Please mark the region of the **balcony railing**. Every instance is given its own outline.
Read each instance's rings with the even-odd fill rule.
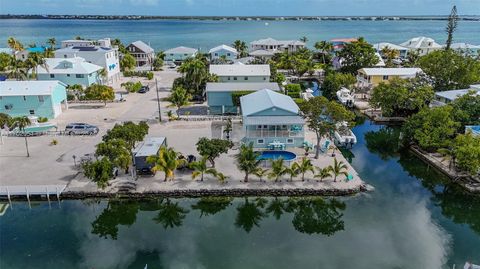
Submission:
[[[304,133],[303,131],[299,131],[279,130],[247,130],[246,135],[248,137],[301,137],[305,134]]]

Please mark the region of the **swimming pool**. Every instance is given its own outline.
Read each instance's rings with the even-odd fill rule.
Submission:
[[[286,161],[291,161],[296,159],[296,154],[288,151],[264,151],[259,153],[261,153],[261,154],[258,158],[261,160],[278,160],[276,159],[282,158]]]

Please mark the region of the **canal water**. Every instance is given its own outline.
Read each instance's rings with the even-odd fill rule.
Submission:
[[[144,201],[122,200],[93,200],[32,203],[31,210],[27,203],[15,202],[0,219],[0,268],[10,269],[43,268],[96,268],[144,268],[147,263],[149,269],[170,268],[350,268],[362,269],[383,268],[451,268],[455,264],[460,269],[467,260],[480,264],[480,199],[466,194],[449,183],[447,179],[407,152],[398,151],[398,130],[372,124],[366,121],[353,129],[359,142],[352,150],[343,152],[364,180],[376,188],[375,192],[342,198],[244,198],[160,199]]]

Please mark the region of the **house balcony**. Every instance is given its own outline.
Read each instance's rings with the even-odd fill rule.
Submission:
[[[246,132],[246,137],[265,138],[269,137],[270,138],[288,138],[303,137],[304,135],[304,131],[302,130],[295,131],[285,130],[262,130],[264,129],[256,130],[251,130],[247,129]]]

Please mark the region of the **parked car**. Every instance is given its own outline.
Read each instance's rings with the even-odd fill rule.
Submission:
[[[172,61],[167,61],[165,62],[165,66],[167,66],[167,67],[172,69],[177,67],[177,65]]]
[[[65,133],[71,135],[93,135],[98,133],[99,132],[99,128],[93,125],[91,125],[84,123],[71,123],[67,125],[65,129]]]
[[[145,93],[149,91],[150,90],[148,85],[144,85],[146,86],[142,86],[141,89],[137,92],[140,93]]]

